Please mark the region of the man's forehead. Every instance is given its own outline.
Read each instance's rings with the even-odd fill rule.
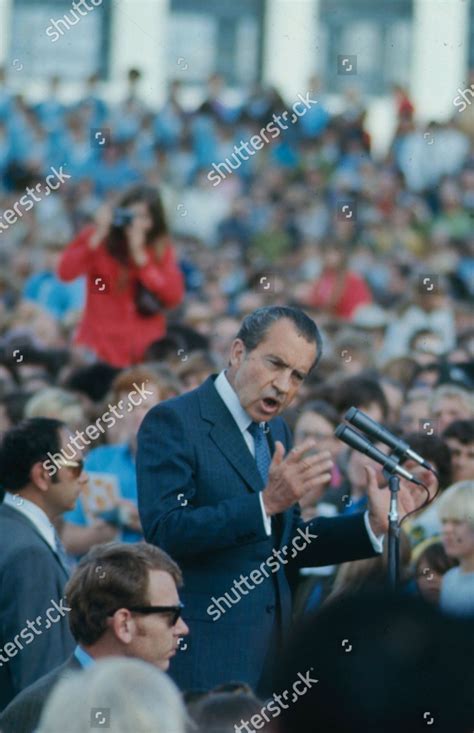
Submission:
[[[149,585],[150,589],[162,593],[176,592],[176,584],[174,578],[167,571],[156,569],[149,570]]]
[[[305,336],[300,333],[290,321],[283,319],[273,324],[259,345],[261,351],[266,354],[272,354],[279,357],[286,363],[296,368],[302,368],[309,369],[314,361],[317,347],[315,342],[309,342]]]

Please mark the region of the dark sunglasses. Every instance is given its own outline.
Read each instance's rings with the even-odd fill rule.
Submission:
[[[170,626],[174,626],[182,614],[184,607],[184,603],[178,603],[180,604],[169,606],[134,606],[126,609],[132,612],[149,615],[155,613],[170,614]],[[108,613],[108,616],[113,616],[118,609],[116,609]]]
[[[84,469],[84,460],[80,459],[76,461],[70,460],[61,459],[60,463],[60,467],[66,466],[65,467],[69,468],[74,478],[79,478]]]

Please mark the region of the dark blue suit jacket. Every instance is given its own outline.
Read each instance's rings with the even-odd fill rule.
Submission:
[[[186,606],[184,617],[192,632],[172,662],[171,675],[183,689],[212,687],[229,680],[243,680],[256,688],[277,627],[284,634],[288,631],[291,619],[291,596],[285,569],[289,561],[300,566],[324,565],[368,557],[375,554],[367,534],[362,514],[344,518],[321,518],[309,523],[308,528],[318,537],[310,541],[305,550],[296,552],[292,544],[293,537],[308,526],[302,522],[297,505],[273,521],[274,536],[266,536],[259,497],[263,482],[255,462],[237,425],[215,388],[213,375],[195,390],[157,405],[145,417],[138,433],[137,469],[139,509],[146,540],[166,550],[182,567],[185,585],[181,595]],[[271,451],[276,439],[291,449],[291,436],[284,419],[277,417],[271,421],[268,435]],[[232,584],[260,568],[262,578],[240,583],[240,592]],[[271,551],[288,547],[278,562]]]

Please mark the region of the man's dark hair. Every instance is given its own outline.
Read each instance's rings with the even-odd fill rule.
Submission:
[[[444,440],[437,436],[430,436],[415,432],[402,437],[410,445],[411,449],[420,455],[433,465],[438,473],[440,490],[442,491],[448,487],[452,481],[452,466],[450,449]]]
[[[442,436],[444,439],[449,438],[455,438],[463,445],[468,445],[474,441],[474,420],[466,419],[461,420],[454,420],[445,430]]]
[[[300,415],[311,413],[315,413],[322,417],[334,427],[336,427],[340,420],[336,409],[328,402],[322,399],[315,399],[304,403],[304,405],[300,412]]]
[[[61,444],[59,430],[64,427],[64,423],[59,420],[41,417],[35,417],[23,421],[6,432],[0,444],[0,486],[11,492],[20,491],[26,487],[30,481],[31,469],[36,463],[46,461],[49,453],[59,453]]]
[[[285,306],[266,306],[256,310],[245,317],[235,338],[241,339],[248,351],[252,351],[264,340],[273,324],[282,319],[287,319],[291,321],[300,335],[304,337],[307,342],[316,344],[317,350],[316,358],[310,370],[311,371],[316,367],[322,355],[323,349],[322,337],[316,324],[308,315],[298,308]]]
[[[87,645],[95,643],[105,632],[109,613],[123,607],[149,605],[148,588],[150,570],[160,570],[170,574],[178,587],[182,584],[182,574],[177,564],[164,551],[157,547],[143,542],[134,544],[110,543],[94,547],[82,558],[65,588],[68,605],[71,609],[68,617],[71,631],[77,642]]]
[[[330,731],[334,733],[360,733],[366,731],[385,733],[425,733],[430,719],[435,721],[433,728],[442,733],[461,733],[471,730],[474,717],[474,665],[474,639],[472,620],[443,615],[439,609],[421,599],[402,594],[368,592],[342,598],[325,607],[316,615],[311,614],[291,639],[286,653],[276,666],[279,671],[274,689],[280,693],[284,690],[292,691],[293,684],[300,674],[315,681],[294,703],[285,706],[280,718],[282,733]]]
[[[85,395],[94,402],[99,402],[106,397],[109,390],[114,379],[121,370],[118,368],[102,362],[95,362],[97,363],[79,367],[70,373],[62,386],[68,390],[81,393]]]
[[[352,406],[354,406],[362,410],[375,402],[380,408],[382,413],[383,419],[386,419],[389,411],[388,404],[384,392],[377,379],[367,376],[353,376],[345,379],[334,388],[334,403],[341,416]]]

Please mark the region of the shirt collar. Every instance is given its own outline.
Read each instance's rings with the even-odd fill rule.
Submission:
[[[80,645],[77,645],[74,651],[74,655],[80,664],[83,669],[87,668],[93,665],[95,662],[94,658],[89,655]]]
[[[233,417],[239,428],[242,433],[248,429],[249,425],[253,422],[251,418],[241,405],[237,394],[226,377],[225,370],[222,370],[214,382],[214,385],[218,393]]]
[[[44,511],[36,504],[18,494],[14,495],[7,491],[4,498],[4,503],[29,519],[54,552],[56,552],[55,531],[53,525]]]

